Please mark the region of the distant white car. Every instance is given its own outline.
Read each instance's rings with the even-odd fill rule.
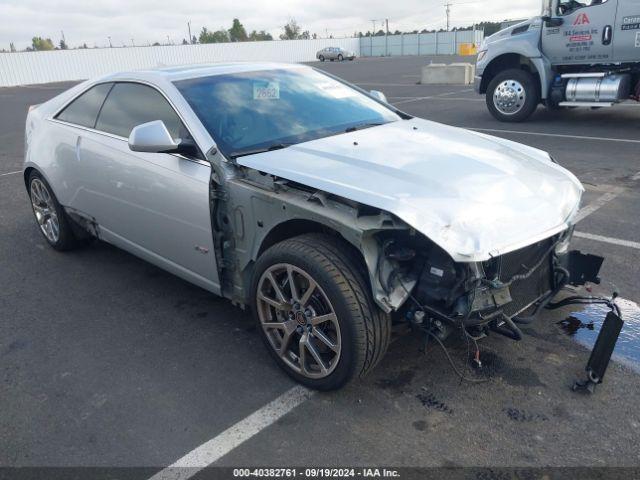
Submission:
[[[334,61],[335,60],[339,61],[348,60],[352,61],[356,57],[355,53],[339,47],[327,47],[317,52],[316,57],[319,60],[323,62],[326,60]]]
[[[371,370],[382,358],[389,343],[392,322],[410,321],[440,341],[452,332],[465,332],[477,339],[492,330],[520,339],[513,321],[533,306],[536,310],[567,282],[584,257],[568,249],[583,189],[576,177],[553,161],[547,153],[517,143],[416,118],[391,107],[379,92],[366,92],[325,73],[303,65],[263,64],[218,64],[121,73],[87,81],[30,110],[26,121],[24,178],[37,224],[50,246],[68,251],[90,236],[109,242],[217,295],[252,309],[260,334],[277,363],[297,381],[316,389],[334,389]]]

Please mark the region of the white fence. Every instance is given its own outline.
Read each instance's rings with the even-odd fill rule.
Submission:
[[[0,53],[0,86],[11,86],[85,79],[115,71],[130,70],[188,64],[236,61],[259,61],[300,62],[313,61],[318,50],[328,46],[341,47],[359,54],[360,50],[360,41],[356,38],[338,39],[296,40],[169,46],[91,49],[36,52]]]
[[[457,54],[459,45],[466,43],[472,43],[479,46],[484,37],[484,31],[480,30],[473,31],[460,31],[431,33],[411,34],[365,37],[360,38],[360,52],[361,56],[430,55]]]

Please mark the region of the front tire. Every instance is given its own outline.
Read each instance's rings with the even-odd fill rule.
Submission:
[[[66,213],[59,203],[48,183],[38,171],[34,170],[29,174],[28,183],[29,188],[28,192],[31,200],[33,212],[41,232],[50,246],[55,249],[61,251],[67,251],[75,248],[80,244],[74,233]]]
[[[373,300],[363,270],[354,255],[350,255],[348,245],[328,235],[308,234],[283,241],[268,249],[257,261],[252,286],[252,306],[260,333],[270,353],[282,369],[299,383],[316,390],[333,390],[341,387],[354,378],[363,376],[373,369],[383,356],[389,343],[391,322],[389,316],[380,310]]]
[[[338,61],[342,62],[344,59],[343,55],[339,54],[337,58],[338,58]]]
[[[498,73],[491,81],[487,89],[486,98],[487,106],[493,117],[502,122],[521,122],[527,119],[536,109],[540,99],[539,88],[537,87],[535,78],[532,74],[525,70],[517,69],[511,69]]]
[[[323,62],[325,61],[325,57],[321,55],[320,54],[319,59],[322,63]]]

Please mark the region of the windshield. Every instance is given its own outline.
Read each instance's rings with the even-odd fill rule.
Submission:
[[[175,84],[225,155],[233,157],[279,148],[336,134],[400,120],[400,116],[381,104],[356,90],[336,80],[310,68],[293,68],[219,75],[179,81]]]

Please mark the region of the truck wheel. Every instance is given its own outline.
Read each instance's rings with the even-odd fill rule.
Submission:
[[[496,119],[503,122],[520,122],[526,120],[536,109],[539,102],[539,93],[534,76],[525,70],[517,69],[511,69],[498,73],[489,84],[486,95],[486,102],[489,110]]]
[[[391,320],[374,302],[367,282],[358,261],[349,254],[347,246],[331,236],[319,234],[307,234],[280,242],[267,250],[257,261],[252,284],[252,306],[260,333],[270,353],[282,369],[298,382],[313,389],[324,390],[338,389],[355,377],[362,377],[376,365],[386,352],[390,336]]]
[[[65,251],[73,249],[79,246],[80,242],[75,235],[65,211],[59,203],[48,183],[38,171],[34,170],[30,174],[28,180],[29,192],[33,212],[41,232],[50,246],[55,249],[61,251]]]

